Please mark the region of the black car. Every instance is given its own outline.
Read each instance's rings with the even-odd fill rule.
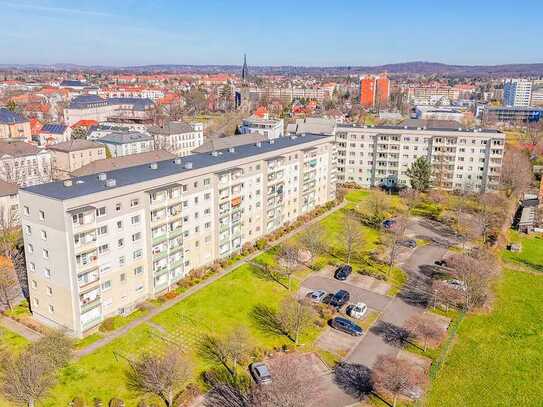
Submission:
[[[338,280],[345,281],[352,271],[352,267],[349,265],[341,265],[335,272],[334,277]]]
[[[408,240],[403,240],[399,242],[399,244],[405,247],[411,248],[415,248],[417,245],[416,241],[412,239],[406,239]]]
[[[348,319],[340,317],[335,317],[331,322],[331,326],[336,329],[349,334],[353,336],[361,336],[363,333],[363,329],[359,326]]]
[[[433,263],[436,265],[442,267],[447,267],[447,262],[444,260],[437,260]]]
[[[270,383],[272,379],[270,372],[266,364],[262,362],[258,362],[250,365],[250,371],[252,376],[257,384],[261,384]]]
[[[350,295],[348,291],[344,290],[338,290],[331,299],[329,304],[337,309],[341,308],[341,307],[349,301],[350,297]]]

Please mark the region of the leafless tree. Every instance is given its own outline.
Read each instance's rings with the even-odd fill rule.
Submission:
[[[316,318],[316,314],[312,306],[304,299],[299,301],[288,296],[281,304],[277,315],[278,320],[287,336],[297,345],[299,342],[299,336],[313,324]]]
[[[391,207],[391,203],[390,198],[386,193],[380,190],[374,190],[363,202],[358,205],[357,211],[369,221],[367,222],[375,226],[378,226],[384,219]]]
[[[507,221],[507,214],[509,203],[502,196],[497,193],[483,193],[478,198],[479,205],[475,219],[481,231],[481,236],[484,244],[488,243],[490,238],[494,235],[496,235],[502,224]]]
[[[417,205],[420,201],[420,194],[417,190],[410,188],[406,188],[400,192],[400,197],[402,198],[406,205],[408,209],[408,213],[412,213],[411,212]]]
[[[279,265],[278,269],[281,275],[282,275],[288,279],[288,290],[291,291],[291,279],[299,264],[299,249],[297,246],[286,244],[281,246],[277,261]]]
[[[15,302],[20,293],[20,288],[17,276],[11,259],[1,255],[0,260],[0,304],[2,307],[6,307],[12,310]]]
[[[62,331],[52,331],[51,332],[30,345],[29,348],[34,354],[39,355],[42,359],[47,360],[50,365],[53,369],[58,369],[67,365],[71,359],[72,353],[72,347],[73,343],[71,339],[66,336]]]
[[[433,299],[432,304],[435,308],[438,303],[444,306],[447,312],[451,306],[455,307],[460,306],[463,302],[463,298],[462,291],[457,288],[450,285],[447,281],[439,280],[433,280],[432,285]]]
[[[127,371],[127,378],[129,387],[134,391],[145,394],[154,394],[163,401],[165,406],[170,407],[174,406],[176,402],[183,392],[192,375],[192,364],[175,349],[163,355],[154,355],[144,354],[139,360],[130,362],[130,370]]]
[[[274,265],[268,264],[262,265],[257,265],[257,270],[261,276],[268,280],[273,281],[281,285],[288,290],[288,285],[284,283],[283,278],[284,276],[282,272],[281,268]]]
[[[350,264],[352,256],[355,250],[362,245],[362,234],[360,222],[353,214],[353,213],[349,211],[345,214],[342,227],[341,234],[341,241],[342,241],[345,254],[345,260],[347,264]]]
[[[252,349],[252,345],[249,339],[249,335],[246,328],[241,326],[236,328],[223,338],[212,335],[205,335],[200,342],[200,354],[207,359],[220,364],[228,371],[231,376],[235,377],[237,373],[237,365],[242,361],[248,357]]]
[[[405,233],[408,225],[408,219],[404,217],[398,217],[395,224],[390,229],[389,233],[385,234],[383,239],[387,252],[386,261],[388,268],[387,274],[390,277],[393,268],[398,256],[402,241],[405,237]]]
[[[423,342],[424,350],[426,353],[429,341],[438,341],[443,338],[444,332],[434,318],[433,318],[427,314],[415,314],[406,322],[405,327],[408,330],[418,339]]]
[[[300,237],[300,243],[310,254],[312,261],[318,256],[324,252],[326,247],[324,232],[323,228],[317,227],[311,227],[303,232]]]
[[[508,196],[513,196],[517,197],[527,190],[531,184],[533,179],[533,175],[532,166],[528,157],[523,151],[513,147],[507,147],[504,154],[502,162],[501,176],[500,178],[502,187]]]
[[[488,293],[488,283],[496,271],[496,265],[492,264],[488,258],[463,254],[453,254],[447,261],[448,265],[451,269],[451,273],[461,282],[463,286],[457,289],[462,291],[463,305],[468,310],[472,310],[474,307],[482,305],[486,300]]]
[[[393,399],[392,407],[396,406],[398,396],[412,390],[423,383],[423,377],[421,373],[407,361],[393,356],[383,355],[378,357],[372,373],[372,377],[375,389],[382,394],[390,394]]]
[[[207,407],[255,407],[255,396],[253,392],[254,386],[243,386],[228,382],[217,382],[212,385],[211,390],[207,393],[203,404]]]
[[[1,383],[1,390],[4,397],[13,403],[25,405],[29,407],[33,407],[44,397],[55,382],[54,370],[49,362],[39,354],[31,350],[27,350],[17,356],[12,354],[8,354],[4,355],[1,365],[2,378]]]

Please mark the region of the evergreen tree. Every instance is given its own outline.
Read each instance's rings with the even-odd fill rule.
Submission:
[[[420,192],[423,192],[429,189],[431,185],[431,165],[429,161],[424,157],[418,157],[407,170],[407,175],[410,179],[410,183],[412,188]]]

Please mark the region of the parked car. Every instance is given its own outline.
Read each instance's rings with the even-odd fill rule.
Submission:
[[[321,290],[317,290],[310,293],[309,297],[311,301],[318,303],[322,302],[323,300],[327,295],[327,294],[325,291]]]
[[[417,242],[413,239],[406,239],[408,240],[403,240],[399,242],[399,244],[405,247],[411,248],[415,248],[417,246]]]
[[[360,303],[354,304],[349,305],[346,310],[347,315],[348,315],[353,318],[358,319],[362,319],[366,314],[368,310],[368,308],[366,304],[361,302]]]
[[[442,267],[447,267],[447,263],[446,261],[442,259],[443,260],[437,260],[433,263],[436,265]]]
[[[457,279],[449,279],[451,280],[447,280],[447,284],[452,288],[463,291],[466,291],[467,288],[465,282]]]
[[[346,318],[339,317],[335,317],[331,322],[331,326],[335,329],[349,334],[353,336],[361,336],[363,333],[363,329],[359,326],[353,322]]]
[[[350,295],[348,291],[344,290],[338,290],[331,299],[329,304],[337,309],[339,309],[340,308],[349,301],[350,297]]]
[[[392,219],[388,219],[384,221],[383,222],[382,224],[385,229],[390,229],[396,222],[396,221]]]
[[[256,362],[251,364],[249,369],[252,376],[256,383],[259,384],[271,383],[272,379],[271,374],[266,364],[262,362]]]
[[[353,268],[349,265],[342,265],[336,269],[334,276],[337,280],[343,281],[347,279],[347,278],[351,273]]]

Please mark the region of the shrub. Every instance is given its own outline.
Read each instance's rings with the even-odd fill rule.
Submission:
[[[267,240],[264,238],[262,238],[258,240],[257,239],[256,246],[258,250],[262,250],[266,247],[267,243]]]
[[[178,295],[179,294],[175,291],[170,291],[166,293],[163,296],[166,300],[170,300],[176,298]]]
[[[114,317],[108,317],[110,318],[106,318],[101,324],[99,330],[102,332],[109,332],[114,330],[115,328],[115,322]]]

